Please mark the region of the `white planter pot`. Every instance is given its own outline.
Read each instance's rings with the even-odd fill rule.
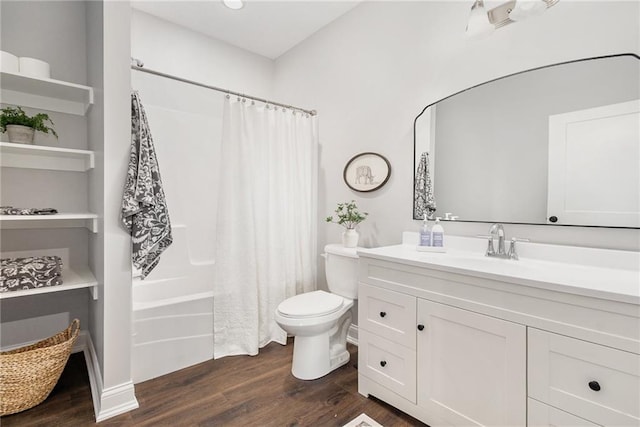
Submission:
[[[349,248],[353,248],[357,247],[358,242],[359,238],[359,233],[354,229],[346,229],[342,234],[342,242],[343,246]]]
[[[18,125],[7,125],[6,128],[8,136],[9,142],[14,143],[33,144],[35,129],[26,126]]]

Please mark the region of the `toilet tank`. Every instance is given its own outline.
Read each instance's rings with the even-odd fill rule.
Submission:
[[[330,292],[351,299],[357,299],[358,281],[358,256],[356,252],[357,248],[346,248],[340,244],[330,244],[325,246],[325,253],[326,257],[325,266],[326,277],[328,286]]]

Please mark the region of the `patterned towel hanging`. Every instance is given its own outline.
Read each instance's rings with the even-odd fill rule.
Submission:
[[[161,254],[172,242],[171,225],[156,154],[146,115],[137,92],[132,92],[131,97],[131,150],[128,169],[122,203],[121,220],[123,224],[132,236],[132,261],[134,266],[141,271],[143,280],[158,263]]]
[[[436,203],[434,199],[433,190],[429,169],[429,156],[428,152],[422,152],[415,178],[414,201],[414,218],[423,219],[425,212],[430,218],[436,210]]]

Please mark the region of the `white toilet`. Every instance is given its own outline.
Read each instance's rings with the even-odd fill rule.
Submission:
[[[320,290],[297,295],[282,302],[276,310],[275,319],[279,326],[295,338],[292,368],[292,373],[296,378],[307,380],[319,378],[348,362],[350,355],[346,348],[346,336],[352,320],[351,309],[357,296],[357,276],[358,256],[355,248],[346,248],[339,244],[325,245],[325,265],[326,277],[330,293]]]

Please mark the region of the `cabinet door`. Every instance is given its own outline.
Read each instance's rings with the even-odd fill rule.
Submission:
[[[418,404],[424,411],[453,425],[478,426],[526,426],[526,327],[521,325],[441,304],[419,299],[417,311],[418,324],[425,326],[417,334],[417,346]]]
[[[598,427],[598,424],[592,423],[583,419],[545,404],[533,399],[528,399],[528,427]]]

